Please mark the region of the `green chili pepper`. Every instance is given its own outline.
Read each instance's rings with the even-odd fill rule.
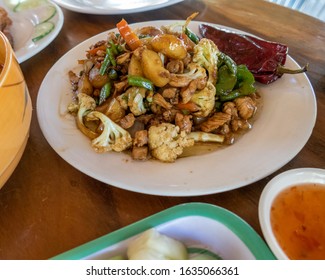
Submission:
[[[235,75],[237,74],[237,66],[233,59],[227,55],[221,52],[218,55],[220,63],[219,65],[225,64],[228,68],[231,73]]]
[[[237,79],[236,75],[231,72],[233,71],[230,71],[227,65],[222,65],[218,70],[218,77],[216,85],[216,94],[219,95],[226,95],[232,91],[236,84],[237,80]]]
[[[238,65],[237,68],[237,82],[235,87],[233,91],[226,95],[221,95],[220,97],[220,101],[223,101],[221,102],[232,100],[238,97],[249,95],[255,92],[256,90],[255,85],[254,87],[255,79],[253,75],[248,69],[245,65]]]
[[[129,75],[128,77],[128,81],[129,85],[133,86],[142,87],[152,91],[154,88],[153,83],[151,81],[140,76]]]
[[[110,47],[110,48],[112,52],[113,55],[118,55],[119,52],[116,44],[111,40],[109,41]]]
[[[109,82],[105,84],[101,89],[99,96],[98,105],[101,105],[109,96],[111,92],[111,83]]]
[[[106,54],[106,55],[103,62],[102,62],[101,66],[100,71],[99,70],[100,75],[104,75],[106,72],[108,68],[111,63],[110,58],[108,54]]]
[[[111,65],[115,67],[116,66],[116,62],[115,57],[113,53],[114,52],[111,48],[111,47],[106,49],[106,54],[103,62],[102,63],[99,73],[102,75],[104,75],[107,71],[108,67]]]
[[[237,68],[237,84],[239,89],[242,94],[247,95],[255,92],[257,90],[256,89],[254,85],[255,81],[255,79],[253,75],[248,69],[246,65],[238,65]]]
[[[192,41],[196,44],[198,44],[200,40],[200,38],[193,32],[188,28],[186,26],[185,30],[185,34],[189,37],[189,39]]]
[[[116,60],[114,54],[114,50],[113,52],[112,48],[108,48],[106,51],[107,55],[108,55],[112,65],[113,66],[115,67],[116,65]]]

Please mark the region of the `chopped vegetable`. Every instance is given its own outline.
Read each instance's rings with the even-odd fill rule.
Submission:
[[[188,137],[194,139],[195,142],[211,142],[222,143],[224,140],[224,135],[217,134],[204,132],[192,132],[188,135]]]
[[[142,43],[141,41],[135,33],[133,32],[125,19],[123,19],[116,25],[121,35],[124,39],[125,40],[127,45],[129,46],[131,50],[134,50],[142,45]]]
[[[39,41],[51,32],[52,32],[55,26],[54,23],[46,21],[47,22],[44,22],[40,23],[35,26],[33,35],[32,36],[32,41],[35,42]]]
[[[183,33],[184,33],[188,36],[190,40],[196,44],[198,44],[200,40],[200,39],[195,33],[190,30],[188,26],[191,20],[193,20],[199,13],[197,12],[192,14],[187,18],[187,19],[183,27]]]
[[[106,54],[103,62],[100,69],[100,74],[103,75],[107,72],[109,65],[116,66],[116,61],[113,52],[111,48],[107,48],[106,50]]]
[[[81,132],[91,139],[95,139],[98,135],[94,132],[85,126],[84,121],[84,117],[90,112],[96,108],[96,103],[94,99],[88,95],[84,93],[79,93],[77,97],[78,97],[78,108],[77,117],[76,119],[77,125]]]
[[[140,76],[138,76],[128,75],[128,81],[129,85],[133,86],[142,87],[152,91],[154,88],[153,83],[149,80]]]
[[[152,156],[164,162],[174,162],[177,158],[177,157],[183,153],[183,148],[190,147],[194,145],[194,140],[188,137],[184,131],[180,131],[179,127],[169,123],[163,123],[158,125],[150,127],[148,132],[149,142],[149,147],[151,151]]]
[[[101,105],[109,96],[111,92],[111,86],[112,88],[111,82],[107,82],[101,89],[99,97],[98,105]]]
[[[120,152],[125,150],[132,145],[132,139],[129,133],[121,127],[114,122],[108,117],[102,113],[97,111],[93,111],[86,115],[88,121],[96,120],[100,120],[103,124],[104,128],[101,134],[96,138],[92,140],[92,146],[97,152],[101,153],[113,150],[113,151]]]
[[[254,85],[255,81],[253,74],[249,71],[245,65],[240,65],[238,66],[237,67],[236,84],[233,90],[230,92],[226,94],[221,94],[219,97],[222,102],[232,100],[236,98],[252,94],[256,91],[256,89]]]
[[[209,74],[208,81],[209,81],[213,84],[215,84],[217,78],[217,74],[218,56],[219,52],[218,48],[212,40],[206,39],[204,38],[200,40],[200,42],[194,47],[194,51],[193,62],[199,63],[198,64],[202,67],[203,67],[207,70]]]

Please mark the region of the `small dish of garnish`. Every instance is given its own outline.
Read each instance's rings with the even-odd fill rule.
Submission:
[[[34,56],[50,44],[56,37],[59,33],[63,25],[64,17],[62,10],[58,5],[49,0],[0,0],[0,14],[2,18],[0,22],[1,26],[3,26],[3,15],[6,15],[6,28],[5,33],[12,45],[18,62],[21,63]]]
[[[262,193],[259,204],[259,217],[263,233],[266,241],[273,252],[278,259],[306,260],[325,259],[325,170],[316,168],[301,168],[284,172],[272,179],[267,185]]]
[[[53,257],[54,260],[70,260],[75,259],[98,260],[197,260],[273,260],[274,256],[264,241],[253,228],[233,212],[215,205],[203,203],[185,203],[167,209],[115,231],[107,234],[68,251]]]

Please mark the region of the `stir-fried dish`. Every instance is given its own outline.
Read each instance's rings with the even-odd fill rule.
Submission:
[[[132,30],[124,19],[117,24],[118,32],[110,32],[105,40],[99,41],[87,50],[86,57],[77,62],[82,65],[82,70],[79,74],[70,70],[69,75],[76,101],[69,105],[68,111],[76,116],[76,123],[81,132],[91,139],[91,145],[96,152],[118,151],[130,151],[132,158],[136,160],[146,160],[154,158],[164,162],[173,162],[182,155],[184,148],[188,148],[203,142],[210,142],[228,145],[235,141],[235,135],[246,131],[251,128],[250,121],[257,109],[255,82],[254,77],[245,65],[238,65],[228,56],[221,52],[212,40],[205,38],[200,38],[187,27],[196,14],[192,14],[185,22],[159,28],[149,26]]]

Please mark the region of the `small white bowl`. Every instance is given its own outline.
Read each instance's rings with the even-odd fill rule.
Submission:
[[[271,208],[274,200],[280,192],[294,185],[309,183],[314,183],[321,184],[325,185],[325,169],[311,168],[301,168],[299,169],[295,169],[284,172],[275,177],[267,184],[262,193],[259,202],[259,219],[264,237],[267,243],[274,254],[278,259],[287,260],[289,259],[285,253],[280,246],[274,234],[272,229],[270,216]]]

